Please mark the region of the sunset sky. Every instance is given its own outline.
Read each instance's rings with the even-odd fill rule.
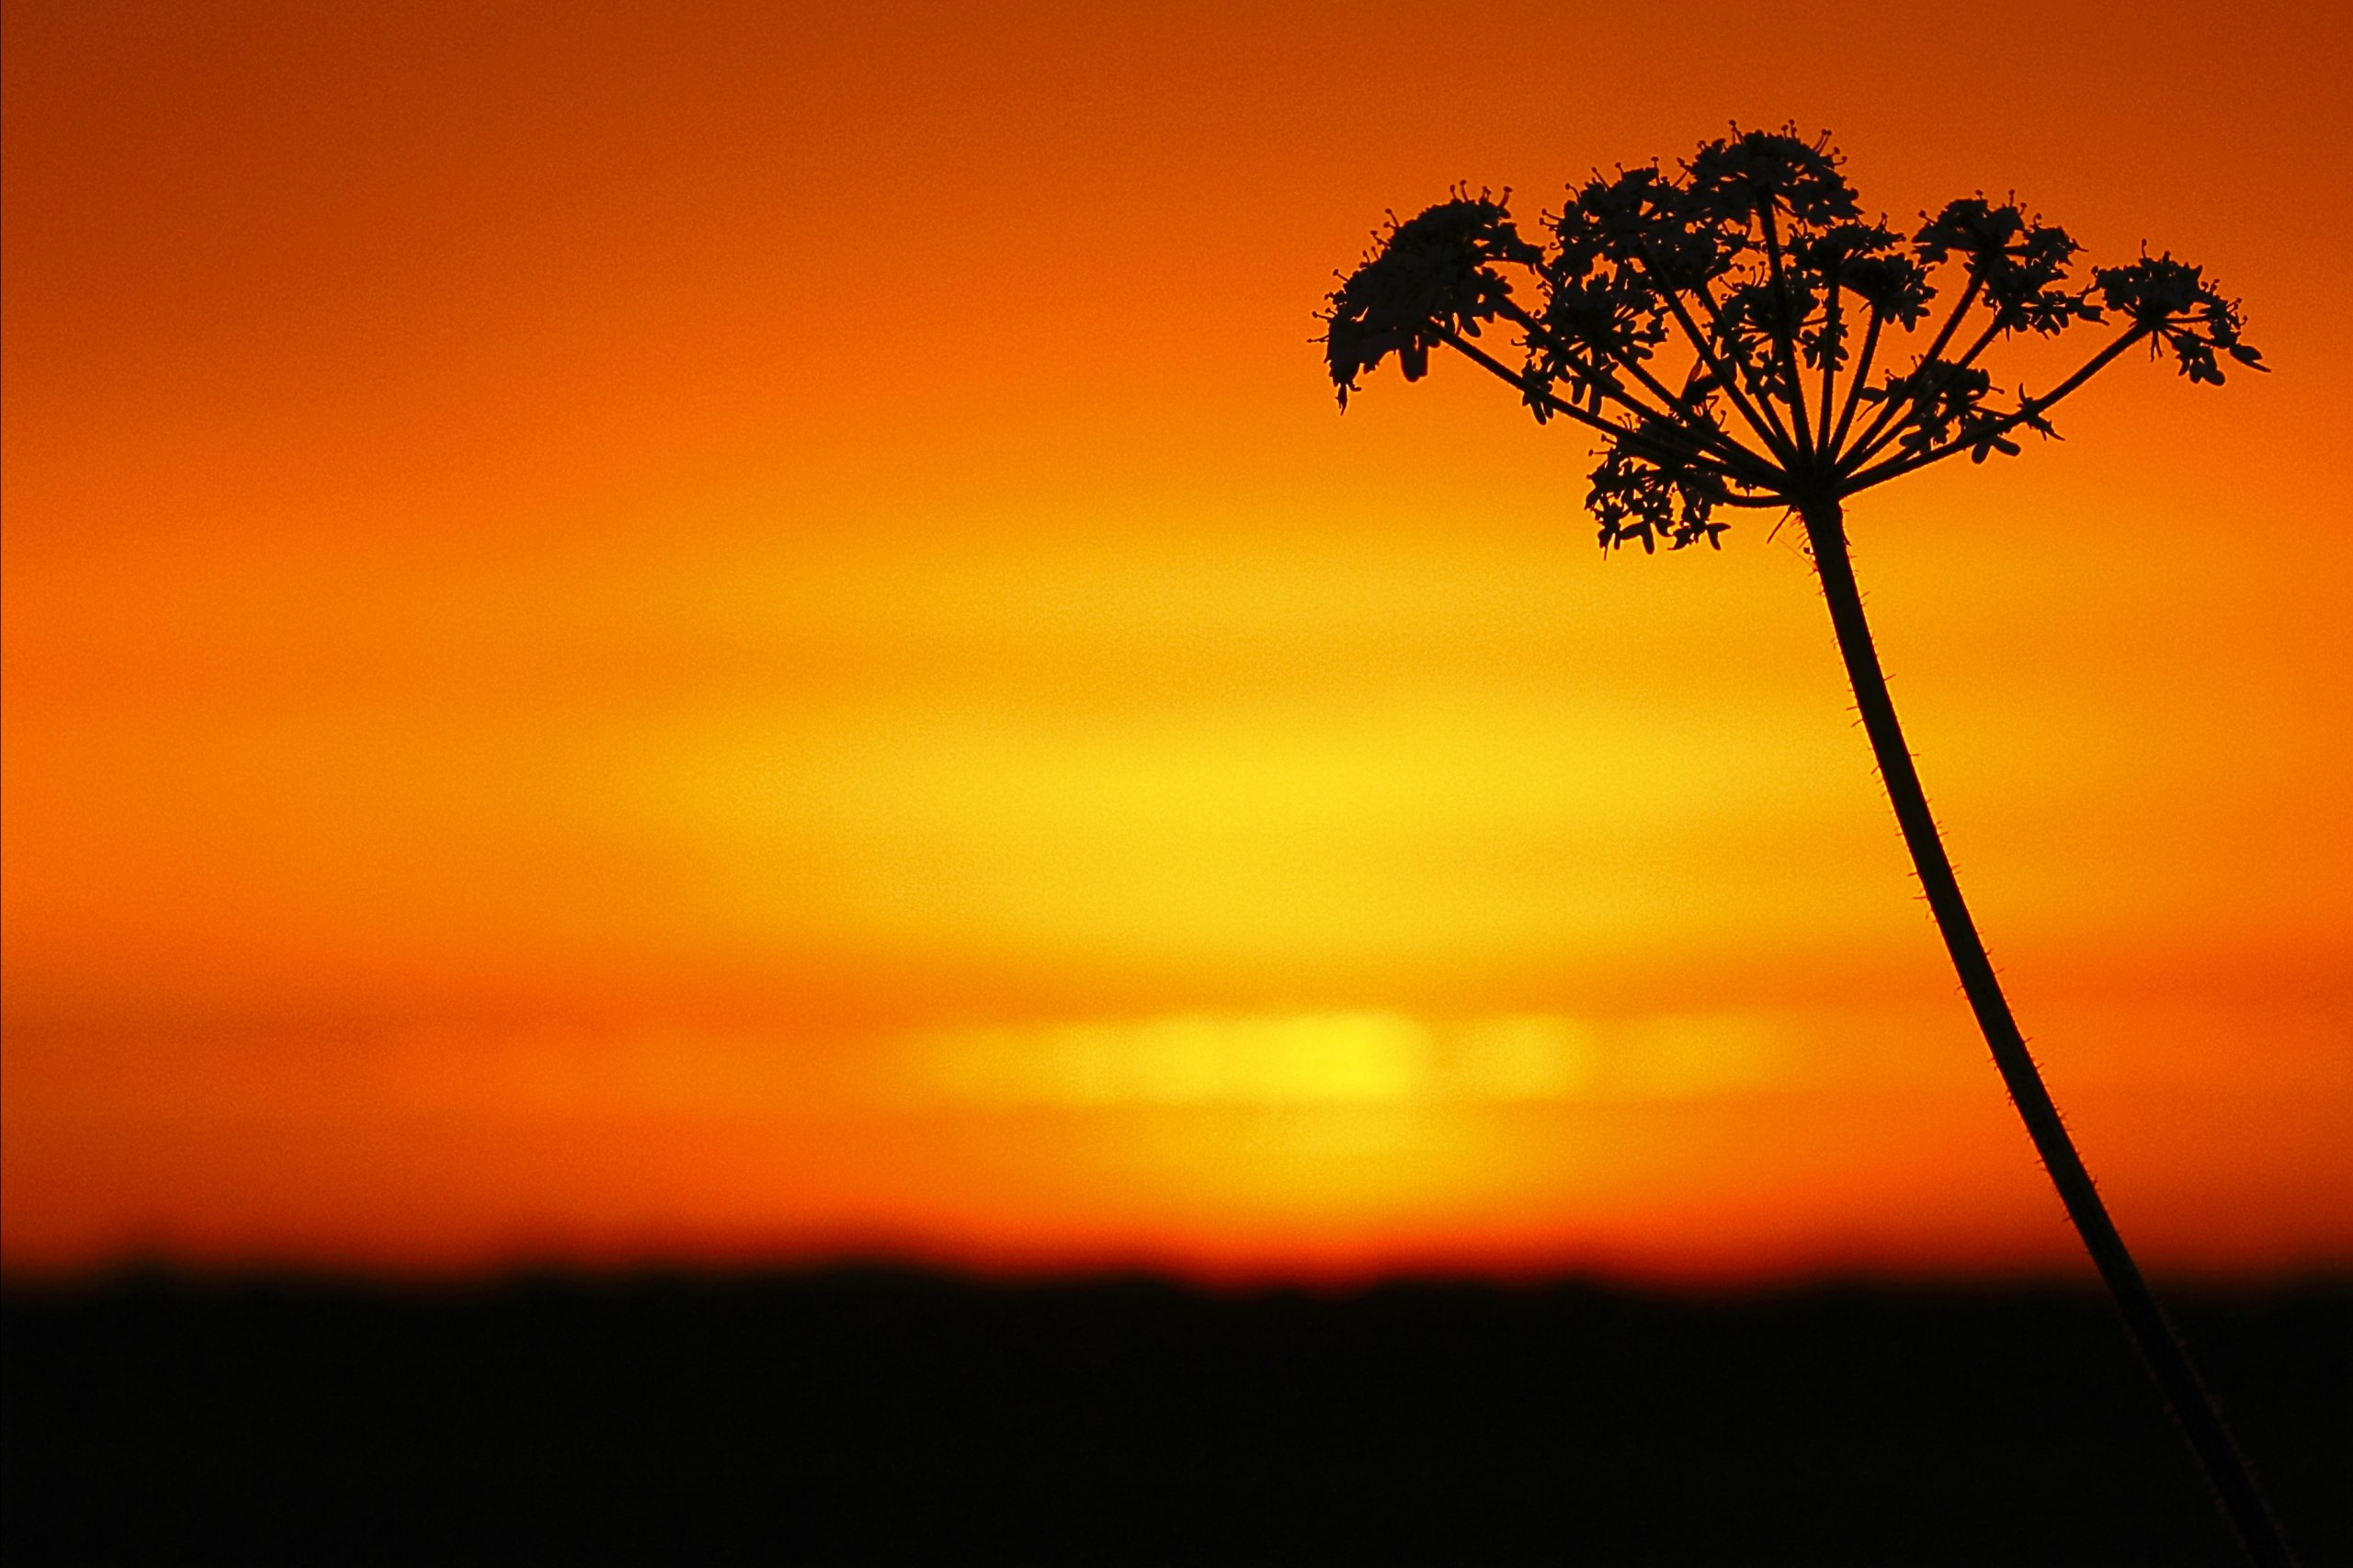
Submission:
[[[2076,1268],[2077,1249],[1974,1031],[1909,872],[1794,531],[1745,513],[1720,552],[1603,558],[1580,509],[1586,448],[1458,360],[1410,389],[1386,369],[1339,415],[1313,341],[1321,299],[1383,219],[1486,183],[1533,216],[1594,167],[1682,155],[1731,122],[1831,130],[1867,205],[1900,224],[1959,194],[2013,191],[2109,262],[2168,249],[2219,276],[2275,372],[2206,389],[2131,356],[2062,411],[2063,441],[1873,491],[1850,514],[1859,574],[1921,769],[2016,1008],[2122,1229],[2158,1271],[2259,1279],[2353,1263],[2353,533],[2339,468],[2353,415],[2347,12],[2339,6],[1391,6],[142,5],[6,3],[3,290],[0,1263],[36,1272],[129,1261],[407,1269],[887,1256],[1000,1269],[1154,1266],[1213,1278],[1572,1268],[1654,1278]]]

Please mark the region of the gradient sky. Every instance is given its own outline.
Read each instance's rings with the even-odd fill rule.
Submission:
[[[883,1254],[995,1267],[1147,1263],[1209,1276],[1568,1267],[1673,1276],[2075,1267],[2075,1246],[1951,982],[1870,767],[1804,558],[1748,514],[1719,553],[1603,560],[1579,511],[1585,449],[1459,362],[1410,390],[1384,370],[1341,418],[1321,373],[1313,312],[1377,222],[1483,181],[1535,212],[1594,165],[1679,155],[1731,121],[1832,129],[1867,205],[1903,220],[1961,193],[2014,191],[2108,260],[2169,247],[2239,293],[2273,373],[2208,390],[2130,358],[2063,411],[2063,442],[1872,492],[1850,519],[1896,701],[2013,1001],[2125,1232],[2160,1269],[2252,1278],[2353,1264],[2353,537],[2332,459],[2353,420],[2342,7],[1727,6],[175,6],[9,1],[5,12],[5,494],[0,1260],[30,1270],[131,1258],[399,1268]]]

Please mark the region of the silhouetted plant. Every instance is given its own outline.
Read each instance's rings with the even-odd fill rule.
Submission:
[[[1532,240],[1520,233],[1503,197],[1466,190],[1388,230],[1329,299],[1324,346],[1343,408],[1361,376],[1393,355],[1409,381],[1426,374],[1433,349],[1451,348],[1511,386],[1536,419],[1585,426],[1603,442],[1586,498],[1604,548],[1719,546],[1728,512],[1776,508],[1801,519],[1868,736],[1935,918],[1999,1070],[2073,1221],[2250,1554],[2267,1566],[2293,1561],[2247,1470],[2095,1189],[2015,1023],[1935,827],[1873,646],[1848,554],[1843,505],[1859,492],[1965,453],[1975,462],[2020,451],[2022,434],[2052,437],[2051,410],[2136,346],[2172,361],[2193,382],[2222,383],[2227,363],[2264,368],[2241,335],[2241,311],[2194,267],[2163,254],[2071,277],[2079,246],[2063,229],[1983,195],[1952,201],[1909,236],[1864,213],[1825,137],[1807,142],[1792,127],[1707,142],[1675,172],[1654,165],[1591,177]],[[2056,339],[2085,327],[2103,332],[2100,347],[2045,392],[2004,392],[1982,361],[2021,333]],[[1483,347],[1492,329],[1514,341],[1516,366]]]

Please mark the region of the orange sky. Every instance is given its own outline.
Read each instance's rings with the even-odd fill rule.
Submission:
[[[1853,514],[1859,563],[1914,747],[2017,1007],[2125,1231],[2161,1269],[2260,1276],[2353,1262],[2353,531],[2326,467],[2353,415],[2339,258],[2350,253],[2339,7],[1975,6],[1946,16],[1851,6],[1488,7],[1470,28],[1414,7],[1006,7],[104,6],[9,2],[5,12],[5,549],[0,1256],[14,1269],[142,1256],[398,1267],[881,1253],[997,1267],[1149,1262],[1211,1275],[1561,1267],[1685,1275],[2072,1267],[2075,1251],[1916,902],[1802,557],[1748,517],[1719,554],[1602,560],[1579,511],[1585,450],[1459,364],[1410,390],[1383,371],[1342,419],[1323,380],[1312,312],[1379,219],[1484,180],[1538,210],[1594,165],[1681,153],[1730,120],[1831,127],[1867,203],[1903,218],[1960,193],[2014,190],[2109,260],[2169,247],[2222,278],[2275,372],[2211,391],[2129,359],[2064,410],[2063,443],[1874,491]]]

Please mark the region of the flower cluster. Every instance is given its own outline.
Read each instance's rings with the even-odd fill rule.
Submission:
[[[2192,381],[2222,384],[2222,356],[2249,367],[2263,370],[2260,353],[2242,341],[2243,319],[2239,301],[2227,300],[2203,279],[2200,267],[2174,260],[2169,254],[2154,259],[2145,255],[2125,267],[2099,269],[2094,282],[2106,307],[2127,318],[2151,340],[2153,354],[2170,350],[2181,371]]]
[[[1541,258],[1538,247],[1520,238],[1501,201],[1483,192],[1474,199],[1461,193],[1404,222],[1392,222],[1373,252],[1329,299],[1326,359],[1343,407],[1358,376],[1394,352],[1408,381],[1426,374],[1429,350],[1454,334],[1474,338],[1507,301],[1511,284],[1495,269],[1501,264],[1533,265]]]
[[[2165,256],[2096,271],[2087,285],[2070,276],[2081,247],[2060,227],[1981,195],[1952,201],[1908,235],[1866,216],[1829,142],[1786,128],[1711,140],[1674,171],[1654,165],[1591,176],[1543,219],[1540,243],[1523,236],[1503,198],[1465,191],[1385,232],[1326,301],[1327,364],[1343,405],[1362,377],[1393,354],[1409,381],[1425,375],[1432,350],[1449,346],[1514,385],[1537,419],[1568,418],[1603,437],[1587,499],[1605,546],[1718,543],[1720,507],[1801,507],[1831,501],[1964,450],[1976,460],[2018,452],[2018,431],[2052,434],[2047,411],[2134,341],[2171,354],[2192,381],[2220,382],[2225,359],[2261,369],[2259,355],[2241,341],[2241,312],[2193,267]],[[2014,334],[2057,337],[2083,324],[2111,325],[2118,334],[2079,371],[2040,397],[2002,391],[1982,360]],[[1517,333],[1517,365],[1476,341],[1498,324]]]

